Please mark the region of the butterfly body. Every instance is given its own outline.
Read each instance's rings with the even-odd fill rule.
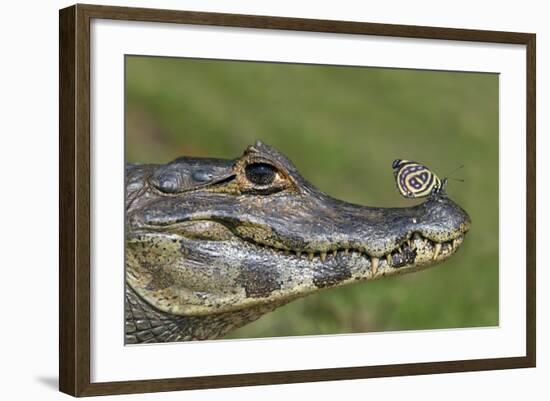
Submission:
[[[427,167],[419,163],[414,161],[397,159],[393,161],[392,166],[398,190],[405,198],[420,198],[430,196],[442,192],[446,183],[446,179],[442,180]]]

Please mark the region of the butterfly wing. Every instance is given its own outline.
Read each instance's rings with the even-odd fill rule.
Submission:
[[[441,181],[434,173],[425,166],[419,163],[413,161],[397,160],[391,165],[394,166],[394,173],[398,190],[405,198],[419,198],[428,196],[435,190],[437,191],[441,186]]]

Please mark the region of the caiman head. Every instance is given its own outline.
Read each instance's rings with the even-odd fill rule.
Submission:
[[[258,141],[235,160],[182,157],[164,165],[128,165],[127,170],[126,260],[126,281],[130,291],[161,314],[196,318],[212,316],[249,316],[213,334],[206,331],[194,337],[211,338],[254,319],[271,310],[292,300],[327,288],[420,270],[444,261],[456,252],[470,226],[470,219],[466,212],[443,193],[433,195],[419,205],[403,208],[379,208],[356,205],[335,199],[318,190],[305,180],[286,157],[271,147]]]

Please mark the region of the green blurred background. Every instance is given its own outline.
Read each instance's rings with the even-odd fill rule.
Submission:
[[[407,206],[418,202],[401,198],[395,186],[391,167],[392,159],[402,158],[420,161],[442,176],[462,164],[466,166],[455,174],[465,182],[450,181],[446,192],[472,216],[472,228],[459,252],[447,262],[423,272],[330,290],[295,301],[230,334],[227,338],[240,338],[487,326],[498,325],[498,77],[494,74],[247,62],[126,56],[126,162],[164,163],[182,155],[228,158],[239,157],[247,145],[259,138],[287,155],[307,179],[324,192],[347,201],[372,206]]]

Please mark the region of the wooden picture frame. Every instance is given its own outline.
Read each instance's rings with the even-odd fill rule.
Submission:
[[[535,116],[535,57],[536,39],[535,34],[413,26],[228,14],[86,5],[77,5],[60,10],[59,18],[60,36],[60,107],[59,111],[60,135],[60,178],[59,202],[60,228],[59,359],[59,391],[75,396],[85,396],[272,384],[367,378],[530,367],[534,367],[536,359],[535,274],[535,249],[536,245],[535,222]],[[527,186],[526,197],[527,211],[525,272],[526,276],[526,356],[510,357],[355,367],[270,372],[109,382],[91,382],[90,375],[91,354],[90,309],[90,120],[90,21],[99,19],[283,30],[382,36],[524,45],[526,49],[526,108]]]

